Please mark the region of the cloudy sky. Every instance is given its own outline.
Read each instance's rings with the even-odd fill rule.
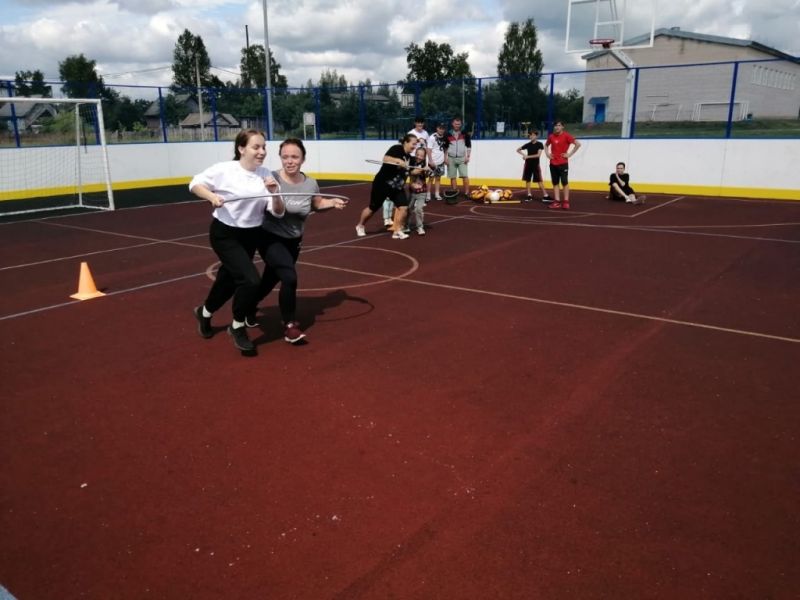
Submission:
[[[568,0],[268,0],[269,42],[291,86],[318,80],[323,69],[335,69],[352,83],[369,78],[373,83],[402,80],[407,72],[404,48],[411,42],[448,42],[456,52],[468,52],[472,73],[481,78],[495,75],[498,54],[508,22],[534,18],[547,72],[583,68],[579,54],[564,54]],[[58,63],[68,56],[82,53],[94,61],[107,84],[170,85],[172,54],[178,36],[186,29],[203,38],[217,76],[224,80],[236,80],[241,49],[245,44],[245,25],[249,27],[250,43],[263,43],[263,1],[257,0],[0,0],[0,79],[13,77],[16,71],[39,69],[47,79],[58,80]],[[796,56],[800,55],[800,0],[659,0],[655,28],[678,26],[687,31],[751,39]],[[630,21],[626,38],[643,23],[635,13],[649,0],[628,0]]]

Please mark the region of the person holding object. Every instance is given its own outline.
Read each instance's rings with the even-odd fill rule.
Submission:
[[[613,200],[622,201],[633,204],[643,204],[647,196],[641,195],[637,197],[634,190],[630,185],[630,176],[625,171],[626,166],[624,162],[617,162],[615,172],[610,175],[609,182],[609,198]]]
[[[261,276],[252,260],[261,238],[261,226],[266,212],[277,218],[282,218],[285,210],[282,198],[276,194],[281,190],[278,182],[263,164],[267,153],[264,133],[254,129],[240,131],[234,142],[234,159],[214,164],[194,177],[189,184],[190,191],[211,204],[214,209],[209,235],[210,243],[221,264],[205,302],[193,310],[198,323],[198,331],[202,338],[211,338],[214,333],[211,323],[211,316],[232,297],[233,319],[228,331],[236,348],[244,354],[253,354],[256,348],[246,333],[245,322],[247,315],[253,313],[257,303]]]
[[[408,163],[411,153],[418,143],[418,138],[411,134],[406,134],[399,142],[389,148],[383,158],[381,167],[375,176],[371,188],[369,205],[362,210],[359,221],[355,227],[357,236],[362,237],[366,235],[365,224],[382,206],[384,201],[387,197],[395,204],[392,239],[406,239],[410,237],[402,231],[406,220],[409,200],[405,192],[405,184],[408,172]]]
[[[285,214],[281,218],[269,213],[265,215],[262,227],[262,235],[258,250],[265,265],[258,292],[258,301],[263,300],[280,281],[278,303],[284,327],[284,338],[286,342],[297,344],[306,337],[296,318],[297,290],[298,281],[296,263],[300,254],[306,218],[313,212],[319,212],[334,208],[343,210],[348,202],[342,198],[328,198],[320,196],[320,189],[316,180],[304,174],[301,169],[306,157],[306,150],[302,141],[296,138],[288,138],[279,145],[279,152],[282,168],[272,174],[284,195]],[[255,311],[247,319],[247,326],[257,326]],[[298,196],[292,194],[307,194]]]
[[[569,209],[569,186],[568,177],[569,159],[581,146],[580,142],[565,130],[563,122],[559,120],[554,123],[553,133],[548,136],[545,145],[545,152],[550,162],[550,171],[554,194],[554,202],[548,206],[552,209]],[[563,186],[563,204],[561,200],[561,189],[559,185]]]

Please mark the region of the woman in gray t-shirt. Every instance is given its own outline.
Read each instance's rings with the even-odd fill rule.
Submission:
[[[265,264],[259,291],[259,301],[264,299],[280,281],[279,307],[284,325],[284,339],[290,343],[298,343],[306,337],[296,320],[297,274],[295,265],[300,253],[306,217],[312,212],[318,212],[333,208],[343,209],[348,202],[340,198],[321,198],[318,182],[300,171],[306,157],[306,151],[301,139],[290,138],[280,143],[279,152],[282,168],[272,175],[278,181],[282,193],[309,194],[298,196],[284,196],[285,212],[282,219],[273,218],[271,214],[266,214],[262,226],[263,231],[259,252]],[[249,321],[256,323],[254,316]]]

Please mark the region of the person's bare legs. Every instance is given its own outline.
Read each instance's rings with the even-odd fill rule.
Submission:
[[[469,197],[470,191],[470,186],[469,177],[463,177],[464,191],[465,196]]]
[[[358,226],[364,226],[369,219],[373,216],[374,212],[369,207],[365,207],[361,212],[359,221]]]
[[[399,231],[403,231],[406,222],[408,211],[408,207],[396,207],[394,214],[394,220],[392,230],[396,232]]]

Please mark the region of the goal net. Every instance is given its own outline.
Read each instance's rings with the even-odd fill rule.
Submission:
[[[101,102],[96,99],[69,99],[8,97],[0,99],[0,179],[0,216],[53,210],[82,208],[87,209],[114,210],[114,206]]]

